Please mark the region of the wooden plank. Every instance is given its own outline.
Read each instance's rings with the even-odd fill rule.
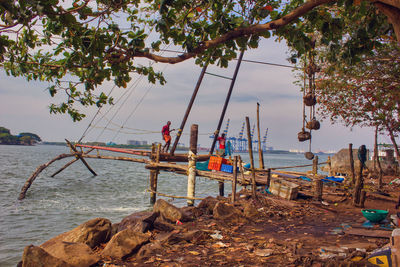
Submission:
[[[356,228],[351,228],[346,230],[345,229],[345,234],[360,236],[370,237],[377,238],[385,238],[390,239],[392,233],[391,231],[381,230],[373,230],[362,228],[364,229]]]

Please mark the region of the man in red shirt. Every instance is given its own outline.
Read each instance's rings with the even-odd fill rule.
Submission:
[[[217,140],[219,143],[219,149],[218,154],[222,155],[220,156],[225,156],[225,146],[226,140],[224,132],[220,137],[217,138]]]
[[[170,130],[170,127],[171,123],[169,120],[166,125],[163,126],[162,131],[161,130],[163,140],[166,142],[162,149],[162,152],[168,152],[169,147],[170,145],[171,139],[170,132],[176,130],[174,129]]]

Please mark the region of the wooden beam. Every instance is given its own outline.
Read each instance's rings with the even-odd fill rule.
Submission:
[[[66,139],[65,140],[70,148],[75,152],[77,157],[78,157],[91,173],[95,176],[97,176],[96,172],[91,168],[82,156],[81,153],[79,153],[73,145]]]

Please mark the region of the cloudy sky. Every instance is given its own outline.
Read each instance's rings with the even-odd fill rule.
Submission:
[[[200,72],[201,68],[190,60],[176,65],[154,64],[155,68],[164,72],[167,82],[165,86],[150,86],[145,79],[138,83],[134,82],[140,77],[134,76],[130,85],[125,89],[114,89],[113,95],[117,103],[114,107],[103,108],[82,141],[97,141],[125,143],[130,139],[152,142],[161,140],[160,129],[168,120],[172,120],[172,129],[179,126]],[[250,116],[251,126],[256,120],[256,103],[260,102],[261,136],[268,127],[268,145],[278,149],[291,149],[308,150],[308,143],[298,143],[297,134],[302,128],[302,96],[299,88],[294,83],[294,74],[290,68],[272,66],[243,62],[238,77],[225,118],[231,121],[228,136],[237,136],[246,116]],[[0,125],[11,130],[12,134],[23,132],[34,132],[47,141],[62,141],[66,138],[73,141],[77,140],[81,137],[97,110],[95,107],[83,109],[88,116],[80,122],[72,122],[68,115],[50,115],[48,107],[50,103],[59,103],[62,98],[51,98],[47,92],[45,83],[28,82],[22,78],[7,77],[4,72],[0,72]],[[199,143],[204,147],[210,147],[211,141],[208,134],[215,131],[230,82],[231,81],[206,74],[185,129],[182,142],[188,144],[188,130],[193,123],[199,124]],[[313,132],[312,151],[338,150],[345,147],[351,142],[356,147],[365,144],[372,148],[374,131],[369,128],[355,128],[351,130],[340,125],[333,125],[328,121],[324,121],[321,126],[321,130]],[[286,47],[284,43],[278,43],[271,40],[263,40],[258,49],[247,51],[243,59],[268,62],[288,65]],[[209,67],[207,72],[232,77],[236,61],[232,61],[228,69],[221,69],[215,66]],[[108,93],[112,87],[112,83],[103,85],[100,89]],[[388,138],[383,136],[380,141],[389,142]]]

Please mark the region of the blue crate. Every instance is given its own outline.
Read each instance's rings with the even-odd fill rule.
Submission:
[[[229,173],[233,173],[233,167],[232,165],[222,164],[221,167],[221,171]]]

